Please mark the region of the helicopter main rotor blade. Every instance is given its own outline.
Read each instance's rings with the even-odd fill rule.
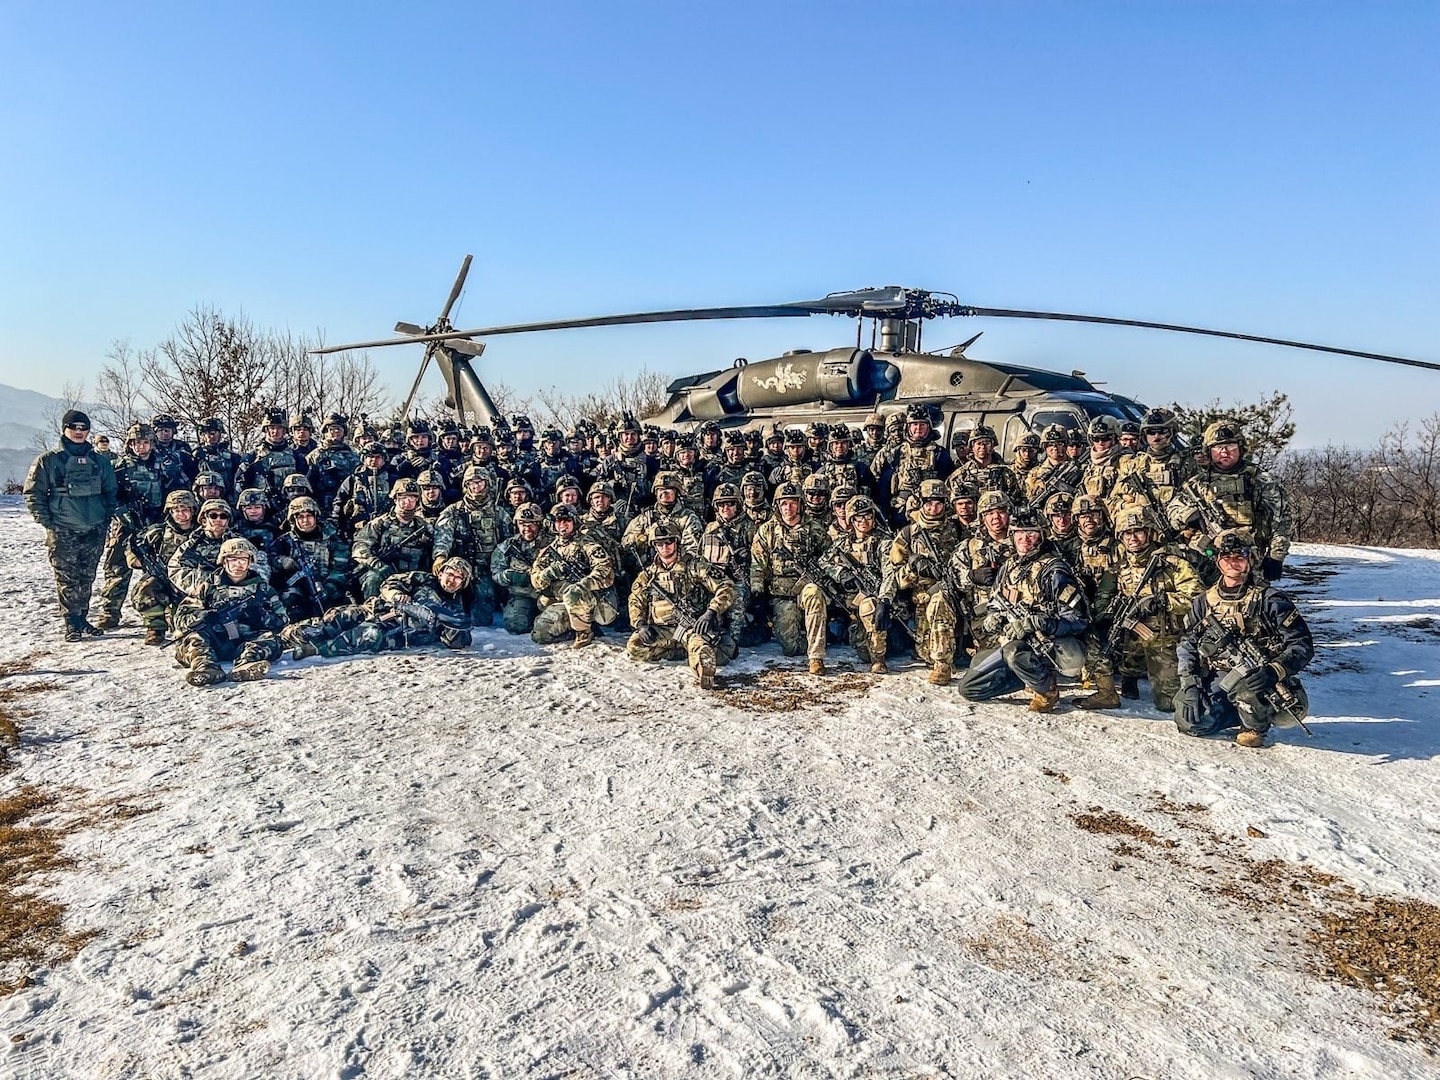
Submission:
[[[1034,319],[1148,328],[1199,335],[1261,343],[1375,360],[1426,369],[1440,371],[1440,364],[1413,359],[1263,336],[1139,320],[1049,312],[1041,312],[1012,309],[984,308],[965,305],[949,314],[968,316]]]
[[[415,399],[424,376],[437,347],[432,345],[427,348],[412,386],[405,400],[400,414],[402,418],[408,416],[412,405]]]
[[[425,328],[412,323],[402,321],[395,324],[395,332],[411,335],[423,335],[425,332]]]
[[[447,319],[455,302],[463,289],[472,261],[472,254],[467,254],[464,258],[460,269],[451,291],[439,318],[442,322]]]

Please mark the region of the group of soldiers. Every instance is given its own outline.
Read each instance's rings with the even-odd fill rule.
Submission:
[[[927,665],[929,681],[977,701],[1027,689],[1034,713],[1057,707],[1060,677],[1083,680],[1083,709],[1117,708],[1147,677],[1153,702],[1190,735],[1238,727],[1237,743],[1260,746],[1272,722],[1303,721],[1307,702],[1297,676],[1314,653],[1306,623],[1274,581],[1282,574],[1293,527],[1285,491],[1249,458],[1235,423],[1212,423],[1197,446],[1181,447],[1173,413],[1153,408],[1136,424],[1100,415],[1083,428],[1052,425],[1021,438],[1010,462],[999,459],[995,432],[982,424],[957,433],[943,446],[930,405],[871,414],[862,424],[740,430],[706,422],[694,432],[659,431],[627,416],[608,430],[535,428],[523,415],[485,429],[415,419],[383,434],[332,413],[317,428],[309,416],[272,411],[250,453],[232,451],[220,419],[202,419],[192,448],[167,414],[131,426],[118,455],[94,447],[84,413],[67,413],[60,448],[38,458],[24,487],[30,510],[45,529],[70,641],[118,626],[127,596],[153,646],[171,641],[192,685],[263,677],[279,656],[333,656],[423,645],[467,648],[473,629],[495,624],[544,644],[591,645],[598,633],[621,631],[635,660],[685,659],[704,688],[740,649],[774,639],[786,656],[805,655],[810,675],[825,675],[829,649],[845,644],[877,674],[903,654]],[[103,571],[98,618],[88,621],[97,562]]]

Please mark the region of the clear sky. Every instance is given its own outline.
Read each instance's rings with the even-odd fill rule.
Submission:
[[[1070,311],[1196,324],[1440,360],[1440,5],[1433,3],[589,3],[78,3],[0,2],[0,382],[56,393],[66,380],[93,375],[113,339],[150,346],[198,302],[336,342],[388,336],[395,320],[433,320],[465,252],[476,258],[456,321],[461,326],[660,308],[782,302],[888,282],[948,291],[975,305]],[[929,325],[926,344],[944,346],[985,330],[973,356],[1083,371],[1148,401],[1246,398],[1281,387],[1296,401],[1301,442],[1370,441],[1394,421],[1440,410],[1440,373],[1150,332],[988,320]],[[521,390],[552,384],[584,388],[643,365],[672,375],[847,341],[850,323],[816,319],[574,331],[494,340],[480,371]],[[412,346],[371,353],[396,392],[407,388],[421,350]]]

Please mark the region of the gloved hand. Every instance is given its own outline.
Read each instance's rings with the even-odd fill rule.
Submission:
[[[299,568],[296,560],[288,556],[277,556],[274,560],[274,568],[282,572],[287,573],[293,572]]]
[[[1166,597],[1156,594],[1152,594],[1138,600],[1133,610],[1135,617],[1142,619],[1153,617],[1163,614],[1168,609],[1168,602]]]
[[[720,631],[718,614],[712,609],[707,608],[698,619],[695,626],[695,631],[702,639],[711,640],[718,639]]]
[[[1178,729],[1184,734],[1200,734],[1203,712],[1201,692],[1198,685],[1188,685],[1181,688],[1175,699],[1176,710],[1175,721]]]
[[[636,631],[639,642],[646,647],[652,647],[658,643],[661,637],[661,631],[657,626],[651,623],[645,623],[638,627]]]
[[[876,630],[881,633],[888,632],[892,619],[892,602],[887,599],[881,599],[877,601],[874,618]]]
[[[1259,695],[1273,688],[1278,683],[1278,676],[1273,666],[1266,664],[1247,674],[1243,681],[1246,688],[1254,695]]]
[[[997,574],[997,567],[988,564],[973,568],[969,573],[969,579],[972,584],[983,587],[989,587],[994,584]]]
[[[1193,530],[1199,530],[1203,524],[1203,518],[1199,510],[1195,509],[1185,518],[1181,524],[1185,528]]]
[[[912,562],[912,569],[918,577],[938,580],[941,576],[940,570],[935,560],[927,556],[919,556]]]
[[[1278,580],[1283,574],[1283,561],[1270,558],[1262,559],[1261,568],[1261,572],[1266,582],[1272,582]]]
[[[1004,615],[997,612],[990,612],[982,621],[981,627],[984,632],[993,637],[1000,634],[1006,626],[1008,621]]]
[[[528,572],[516,569],[510,569],[504,573],[505,583],[508,587],[521,587],[530,585],[530,578]]]

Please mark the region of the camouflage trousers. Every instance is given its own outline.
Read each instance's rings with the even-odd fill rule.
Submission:
[[[1181,725],[1177,714],[1176,725],[1183,733],[1205,735],[1238,726],[1264,734],[1279,720],[1282,726],[1290,726],[1294,721],[1289,714],[1280,712],[1271,704],[1242,686],[1228,696],[1218,688],[1219,674],[1210,674],[1202,682],[1203,700],[1206,707],[1199,729],[1191,730]],[[1293,676],[1285,681],[1285,688],[1298,700],[1301,719],[1309,715],[1308,695],[1299,679]]]
[[[470,608],[473,625],[478,629],[489,629],[493,624],[496,607],[496,598],[494,586],[490,578],[482,574],[477,574],[470,587],[471,601]]]
[[[801,589],[798,597],[771,597],[771,618],[774,637],[780,644],[785,656],[795,656],[804,653],[812,660],[824,658],[827,628],[827,600],[823,591],[813,584],[807,583]]]
[[[862,593],[842,598],[842,602],[852,618],[848,630],[849,641],[861,661],[867,663],[884,662],[888,651],[887,633],[877,630],[875,621],[878,604],[876,598]]]
[[[126,550],[130,533],[115,520],[111,526],[106,542],[102,560],[103,580],[101,591],[101,605],[105,614],[119,621],[132,578],[132,570],[127,560]]]
[[[46,530],[46,547],[55,578],[60,607],[68,618],[83,618],[87,616],[93,587],[106,537],[104,528],[82,532],[67,530]]]
[[[959,693],[968,700],[984,701],[1025,688],[1038,692],[1049,692],[1055,688],[1057,673],[1070,677],[1078,676],[1083,669],[1086,651],[1077,637],[1060,637],[1048,643],[1053,648],[1054,662],[1026,639],[1012,640],[999,648],[977,653],[960,681]]]
[[[915,638],[917,658],[928,664],[954,663],[956,648],[956,630],[959,620],[959,613],[954,599],[949,591],[937,585],[928,590],[918,589],[912,593],[917,622]]]
[[[560,588],[558,599],[551,599],[535,618],[531,633],[532,640],[539,644],[553,644],[567,639],[572,633],[591,631],[593,624],[608,625],[616,619],[616,610],[613,603],[603,603],[603,592],[598,594],[579,584],[567,584]]]
[[[156,580],[148,576],[142,576],[136,584],[131,596],[131,604],[147,629],[166,629],[174,610],[174,605],[168,603],[162,588]]]
[[[280,639],[273,634],[264,633],[248,641],[231,640],[217,636],[213,638],[201,632],[189,632],[174,646],[175,658],[180,666],[194,669],[199,667],[216,666],[221,660],[233,660],[239,664],[262,660],[271,661],[278,660],[284,650]]]
[[[534,596],[521,594],[512,590],[502,610],[502,622],[507,632],[517,635],[530,633],[535,622],[538,611],[538,601]]]
[[[633,659],[644,662],[659,662],[664,660],[685,658],[691,670],[700,678],[733,660],[738,652],[734,637],[725,633],[715,646],[708,643],[698,634],[688,633],[681,642],[675,635],[675,627],[655,626],[661,635],[654,645],[647,645],[640,641],[638,631],[630,636],[625,646],[626,652]]]
[[[1177,653],[1178,637],[1166,634],[1157,634],[1145,641],[1133,640],[1133,650],[1127,648],[1127,653],[1141,664],[1150,682],[1154,704],[1162,711],[1174,711],[1174,697],[1179,690],[1178,662]]]

